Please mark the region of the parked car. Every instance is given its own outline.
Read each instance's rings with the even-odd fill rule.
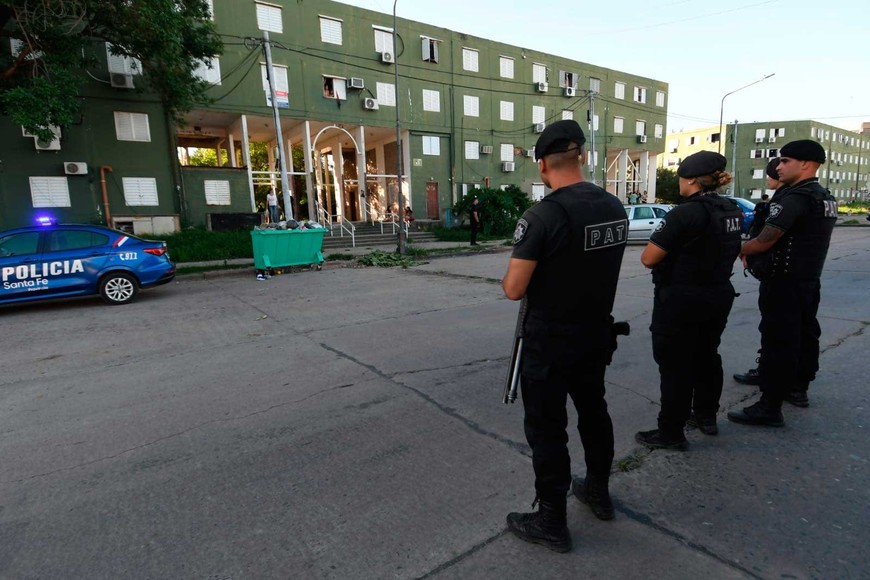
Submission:
[[[754,210],[756,204],[749,200],[744,198],[734,197],[728,197],[737,203],[743,213],[742,232],[744,234],[748,234],[750,226],[754,218]]]
[[[133,300],[139,290],[167,283],[175,278],[175,265],[170,261],[165,242],[144,240],[124,232],[100,226],[47,224],[0,232],[0,304],[98,294],[110,305],[125,304]]]
[[[626,205],[625,208],[629,224],[628,241],[638,240],[647,241],[650,236],[667,212],[675,206],[662,204],[639,204],[637,205]]]

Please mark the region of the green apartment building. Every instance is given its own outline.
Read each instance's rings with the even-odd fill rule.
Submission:
[[[6,137],[0,145],[0,229],[31,222],[37,213],[49,212],[64,221],[106,222],[138,232],[172,231],[184,223],[204,226],[215,213],[252,213],[268,188],[283,191],[264,45],[268,33],[281,138],[287,160],[288,189],[296,218],[352,222],[379,218],[395,206],[400,190],[419,219],[444,220],[447,210],[472,187],[516,185],[538,200],[547,192],[538,177],[533,145],[547,123],[573,117],[588,131],[589,175],[621,200],[632,191],[655,193],[656,158],[664,151],[667,83],[400,18],[396,24],[395,41],[391,15],[324,0],[307,2],[236,0],[211,0],[212,16],[225,44],[224,54],[199,67],[199,75],[213,84],[208,93],[214,102],[187,113],[184,126],[175,126],[154,100],[132,88],[139,82],[137,62],[113,57],[105,46],[93,47],[102,64],[87,73],[94,79],[81,96],[84,104],[81,122],[58,130],[56,141],[41,144],[5,119],[0,128]],[[255,172],[250,161],[251,143],[267,144],[269,170]],[[214,150],[214,167],[190,166],[187,161],[199,150]],[[295,167],[290,150],[302,151]]]
[[[724,126],[725,138],[720,142],[719,126],[668,134],[666,151],[660,160],[660,167],[676,170],[681,160],[691,154],[701,150],[719,151],[729,159],[728,166],[734,177],[731,187],[732,194],[752,199],[759,199],[763,193],[773,194],[767,187],[765,169],[769,159],[779,156],[779,147],[790,141],[801,139],[813,139],[821,143],[827,151],[827,163],[819,169],[818,176],[821,183],[839,200],[865,199],[870,183],[868,164],[870,157],[870,130],[852,131],[810,120],[753,123],[738,123]]]

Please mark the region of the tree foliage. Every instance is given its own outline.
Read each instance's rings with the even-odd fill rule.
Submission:
[[[110,42],[119,56],[130,56],[141,61],[144,85],[137,89],[155,92],[175,119],[203,100],[208,84],[193,75],[199,63],[222,53],[222,44],[209,17],[207,0],[0,0],[0,38],[20,41],[18,56],[8,51],[0,51],[0,111],[29,131],[45,139],[51,139],[50,124],[63,127],[71,124],[78,114],[80,103],[76,97],[87,78],[82,70],[95,64],[96,47],[103,42]]]
[[[679,193],[679,181],[676,172],[672,170],[664,168],[658,168],[656,174],[656,198],[668,203],[675,204],[679,203],[681,199]]]
[[[514,230],[521,215],[533,204],[528,195],[515,185],[509,185],[504,190],[487,188],[476,188],[472,190],[464,197],[455,203],[454,212],[466,219],[474,196],[478,197],[481,210],[481,219],[483,234],[488,235],[510,235]]]

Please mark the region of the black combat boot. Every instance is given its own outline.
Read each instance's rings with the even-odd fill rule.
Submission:
[[[808,400],[807,390],[803,390],[799,388],[795,388],[788,392],[784,398],[784,401],[801,408],[806,408],[810,406],[809,399]]]
[[[614,507],[609,494],[608,485],[608,477],[598,477],[588,476],[584,479],[573,479],[571,488],[573,495],[581,502],[589,506],[594,515],[601,520],[612,520],[615,516]]]
[[[571,550],[572,546],[571,538],[566,523],[566,498],[562,496],[561,500],[540,500],[538,512],[524,513],[510,513],[507,517],[507,523],[508,529],[521,539],[533,543],[540,544],[554,551],[563,553]],[[539,502],[537,497],[532,506]]]
[[[781,410],[779,406],[763,398],[754,404],[739,411],[728,411],[727,418],[732,422],[749,425],[760,425],[765,426],[780,427],[784,426],[784,420]]]
[[[743,384],[752,385],[756,386],[760,385],[760,376],[757,368],[753,368],[742,374],[734,374],[733,377],[736,382]],[[759,355],[756,359],[756,364],[760,363],[761,351],[759,348],[758,353]]]
[[[663,449],[684,451],[688,449],[688,442],[682,432],[678,434],[667,434],[659,428],[655,430],[638,432],[635,436],[636,441],[651,449]]]
[[[711,416],[695,414],[694,411],[686,423],[686,429],[692,429],[696,428],[704,434],[713,436],[718,434],[719,431],[715,415]]]

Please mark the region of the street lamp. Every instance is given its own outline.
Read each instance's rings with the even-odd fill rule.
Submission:
[[[404,216],[404,197],[402,187],[403,159],[400,130],[400,117],[399,104],[401,99],[399,92],[398,57],[397,46],[397,33],[396,6],[398,0],[394,0],[393,7],[393,29],[392,33],[393,47],[395,82],[396,135],[397,169],[398,214],[397,219],[399,224],[398,253],[403,256],[406,252],[406,240]]]
[[[719,137],[719,141],[718,152],[721,154],[723,136],[723,123],[724,101],[726,97],[737,92],[761,82],[775,75],[775,73],[771,73],[758,80],[727,93],[722,98],[720,108]]]

